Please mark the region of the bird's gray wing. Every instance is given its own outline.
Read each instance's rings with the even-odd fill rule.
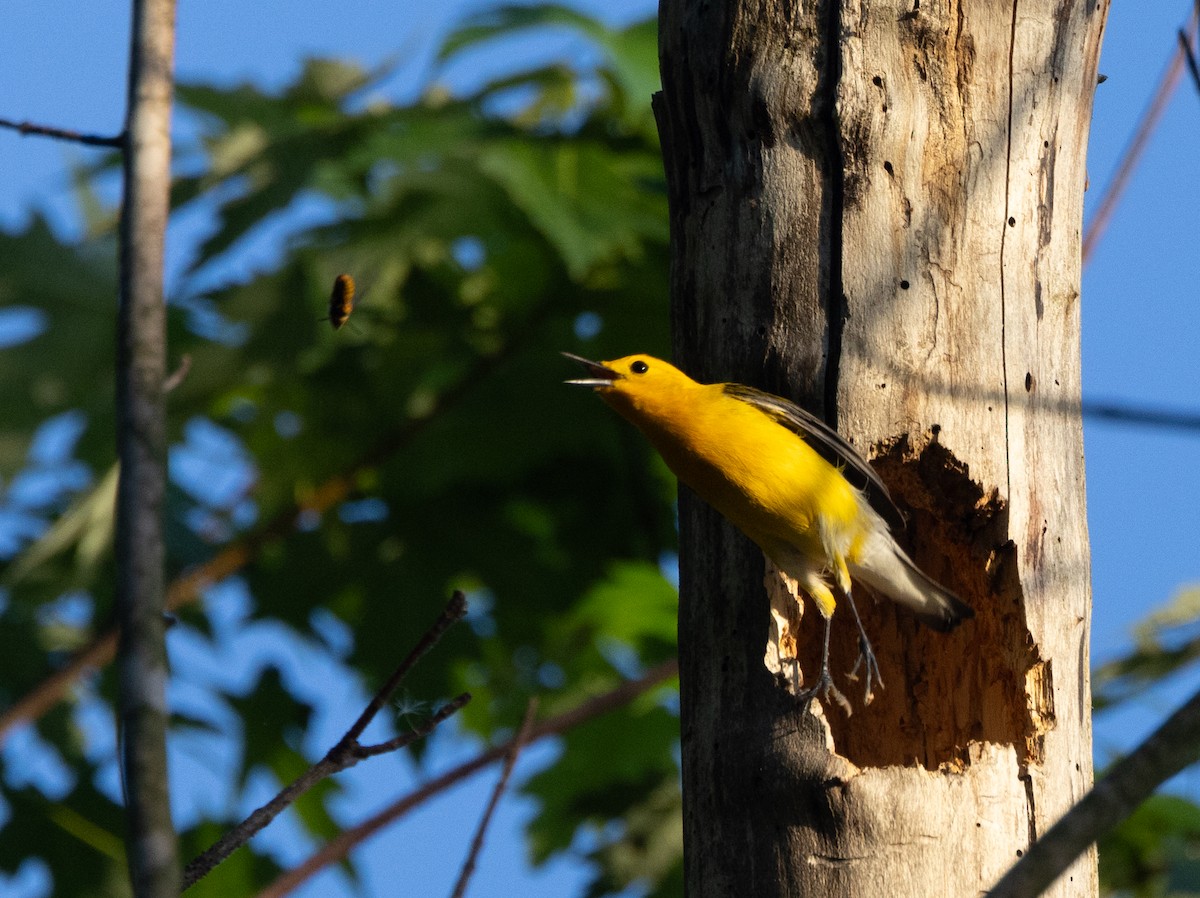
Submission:
[[[738,384],[725,384],[724,391],[727,395],[751,405],[763,412],[780,425],[802,437],[820,455],[840,470],[850,483],[865,493],[871,505],[893,529],[901,531],[905,528],[905,518],[893,501],[887,488],[877,473],[855,448],[826,423],[789,400],[754,388]]]

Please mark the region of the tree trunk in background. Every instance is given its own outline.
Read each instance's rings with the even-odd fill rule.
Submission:
[[[176,836],[171,815],[166,745],[169,712],[165,693],[169,676],[164,639],[164,505],[166,490],[167,437],[165,420],[166,318],[163,291],[164,252],[170,193],[170,122],[173,93],[175,0],[134,0],[124,158],[124,189],[120,228],[120,298],[117,327],[117,437],[120,468],[116,507],[117,616],[121,631],[118,652],[120,742],[127,815],[126,853],[135,898],[174,898],[180,891]]]
[[[663,0],[659,16],[663,92],[656,100],[672,207],[674,344],[680,366],[701,380],[738,380],[789,396],[825,416],[874,461],[909,519],[909,545],[918,564],[973,605],[978,615],[950,636],[923,629],[905,612],[860,590],[858,603],[880,659],[886,689],[864,708],[860,688],[846,688],[857,709],[850,718],[835,706],[804,716],[764,664],[769,618],[761,552],[694,497],[681,496],[681,664],[685,862],[689,895],[931,896],[980,894],[1090,786],[1092,780],[1088,637],[1090,593],[1080,418],[1079,265],[1085,152],[1106,0],[1085,3],[960,0],[803,2]],[[843,608],[835,617],[832,668],[842,686],[857,651],[853,621]],[[1047,895],[1093,895],[1097,889],[1094,851],[1075,864]],[[819,654],[820,619],[808,614],[800,624],[802,670],[812,678]]]

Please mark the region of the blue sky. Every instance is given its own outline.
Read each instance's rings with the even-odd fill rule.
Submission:
[[[1200,411],[1200,322],[1195,285],[1200,284],[1200,92],[1186,79],[1181,85],[1083,279],[1084,398]],[[1102,662],[1129,645],[1131,626],[1184,584],[1200,582],[1200,487],[1196,474],[1200,433],[1148,429],[1088,420],[1085,431],[1094,596],[1093,662]],[[462,14],[481,5],[454,0],[440,4],[354,0],[337,8],[309,0],[211,1],[181,4],[177,65],[180,79],[281,86],[294,76],[304,55],[350,57],[370,67],[399,52],[404,65],[384,89],[403,98],[429,73],[436,39]],[[124,0],[7,0],[0,37],[0,116],[107,134],[120,131],[123,114],[129,13]],[[1088,166],[1091,184],[1086,209],[1094,208],[1171,53],[1190,3],[1116,1],[1110,14],[1100,68],[1109,78],[1097,91]],[[485,774],[363,848],[369,893],[386,894],[399,866],[413,889],[446,894],[495,774]],[[66,234],[77,228],[67,172],[69,162],[89,158],[90,150],[0,133],[0,227],[18,227],[36,207]],[[477,895],[484,882],[530,896],[570,894],[581,873],[564,862],[530,873],[518,830],[528,808],[511,799],[503,803],[477,873]],[[1200,673],[1192,671],[1132,708],[1096,720],[1097,759],[1135,743],[1200,684]],[[378,777],[408,776],[399,761],[390,770],[352,771],[348,776],[348,819],[359,819],[380,802]],[[603,3],[591,0],[584,7],[621,21],[652,12],[655,4],[638,0]],[[202,226],[194,221],[173,230],[167,246],[177,261]],[[1200,795],[1200,773],[1184,773],[1174,785]],[[462,848],[447,848],[444,837],[430,848],[430,833],[453,833]],[[526,771],[549,758],[549,749],[527,756]],[[301,894],[329,894],[330,883],[319,881]],[[463,84],[479,74],[464,68],[452,73]],[[303,676],[307,659],[294,659],[295,676]],[[312,688],[329,681],[311,673]]]

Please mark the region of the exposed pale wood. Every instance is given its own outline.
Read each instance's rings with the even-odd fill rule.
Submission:
[[[1106,2],[848,2],[823,5],[755,0],[711,4],[664,0],[660,18],[664,90],[657,103],[670,190],[673,236],[673,306],[677,360],[700,379],[736,379],[791,396],[836,419],[842,434],[879,457],[878,468],[910,515],[913,557],[976,608],[979,617],[949,636],[921,629],[894,605],[858,598],[888,687],[865,709],[859,688],[845,690],[858,707],[849,719],[836,707],[802,717],[763,665],[770,618],[758,551],[689,495],[681,498],[681,693],[683,709],[686,861],[689,895],[972,895],[984,891],[1092,782],[1087,644],[1090,593],[1079,401],[1079,260],[1085,151]],[[1095,894],[1094,855],[1088,854],[1047,894]],[[854,629],[847,616],[834,624],[834,677],[854,663]],[[814,671],[819,628],[800,621],[802,669]]]

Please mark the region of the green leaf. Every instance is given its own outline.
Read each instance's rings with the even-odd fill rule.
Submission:
[[[514,31],[547,26],[563,26],[582,33],[598,41],[605,39],[609,33],[600,23],[566,6],[548,4],[531,6],[508,5],[484,11],[469,19],[466,23],[450,33],[439,48],[437,58],[444,61],[466,49],[508,34]]]
[[[480,168],[506,190],[513,203],[528,215],[531,222],[559,251],[572,278],[581,282],[600,263],[640,256],[648,237],[666,241],[664,207],[665,193],[646,188],[661,180],[656,166],[635,166],[620,154],[598,145],[569,142],[539,145],[514,141],[493,146],[480,157]]]
[[[620,683],[612,653],[637,668],[674,653],[675,597],[656,565],[675,546],[674,483],[634,430],[592,397],[561,384],[572,372],[559,349],[608,358],[634,350],[667,354],[667,211],[658,142],[638,93],[654,76],[652,24],[616,32],[563,7],[500,18],[502,29],[556,20],[607,51],[595,72],[576,72],[569,61],[499,78],[470,97],[452,98],[432,87],[412,106],[346,110],[376,74],[333,60],[315,60],[283,91],[180,85],[179,96],[201,118],[205,140],[191,148],[171,201],[176,212],[201,198],[216,206],[215,229],[186,274],[168,321],[171,361],[190,356],[190,372],[168,396],[169,440],[179,448],[195,420],[221,427],[238,451],[206,458],[202,482],[173,482],[166,503],[169,575],[246,552],[232,569],[249,594],[249,616],[273,625],[282,643],[344,628],[329,644],[366,685],[381,683],[441,609],[451,588],[468,589],[474,609],[405,679],[404,700],[432,705],[467,688],[476,696],[455,722],[485,740],[513,730],[534,693],[551,713]],[[43,333],[0,354],[0,384],[12,407],[0,428],[0,474],[10,477],[30,467],[31,434],[48,416],[78,408],[88,422],[76,454],[97,484],[114,463],[111,369],[115,278],[111,237],[70,245],[37,220],[23,234],[0,235],[0,300],[26,305],[46,317]],[[563,743],[564,755],[533,787],[547,805],[534,831],[543,856],[571,845],[578,830],[609,833],[592,856],[597,887],[671,889],[677,720],[649,698]],[[99,485],[36,511],[46,533],[9,567],[13,593],[0,607],[0,703],[8,705],[67,659],[38,608],[74,589],[85,590],[95,609],[75,637],[90,637],[112,609],[111,506]],[[244,726],[228,735],[241,755],[234,789],[259,768],[286,782],[308,763],[300,749],[312,708],[292,694],[279,669],[269,666],[247,695],[212,685],[214,703],[231,706]],[[64,801],[102,823],[116,808],[106,796],[88,797],[87,762],[70,707],[62,704],[37,725],[78,781]],[[252,894],[275,872],[250,846],[196,887],[221,894]],[[72,895],[103,887],[105,864],[82,875],[52,846],[17,840],[25,856],[50,858],[56,891]],[[334,333],[324,321],[332,278],[346,271],[360,283],[360,302],[347,327]],[[333,781],[297,806],[302,825],[320,839],[335,831],[327,809]],[[295,227],[276,258],[247,265],[241,250],[282,223]],[[201,638],[222,639],[231,627],[195,606],[180,612]],[[208,482],[244,462],[250,469],[243,493],[219,498]],[[91,682],[100,701],[114,702],[115,676],[107,667]],[[324,210],[320,224],[289,217],[300,204]],[[202,824],[185,838],[197,852],[212,829]],[[533,98],[519,108],[495,102],[503,91]],[[200,718],[175,717],[177,733],[208,725]],[[459,43],[487,50],[482,32]],[[35,822],[31,834],[49,840],[53,830]]]
[[[637,647],[645,640],[657,640],[673,646],[676,641],[678,601],[677,591],[663,576],[657,565],[646,562],[617,562],[612,565],[605,579],[594,586],[581,598],[572,611],[573,620],[608,637]]]
[[[85,767],[80,770],[82,778],[65,798],[53,801],[31,787],[5,789],[3,796],[9,807],[10,818],[0,839],[0,871],[11,874],[28,858],[40,858],[54,874],[55,894],[98,898],[102,896],[124,896],[130,894],[124,856],[124,823],[120,809],[92,786],[93,769]]]
[[[1101,666],[1093,672],[1094,708],[1099,711],[1126,700],[1177,672],[1200,657],[1200,586],[1188,586],[1180,589],[1166,605],[1150,615],[1135,628],[1136,641],[1134,649],[1123,656]]]
[[[0,382],[6,399],[3,419],[0,423],[0,477],[9,478],[25,463],[32,433],[46,419],[76,408],[86,415],[89,428],[81,444],[81,452],[90,462],[97,459],[91,450],[103,441],[107,463],[112,458],[114,441],[112,428],[113,370],[116,297],[115,250],[110,240],[100,240],[73,247],[59,241],[42,219],[35,217],[25,232],[18,234],[0,233],[0,300],[36,309],[44,322],[44,329],[31,339],[0,351]]]
[[[244,785],[253,765],[265,764],[282,784],[287,784],[297,772],[307,768],[309,762],[299,753],[298,746],[307,727],[313,710],[311,705],[299,699],[285,686],[279,668],[268,666],[262,670],[257,683],[245,697],[231,697],[230,702],[244,724],[244,757],[239,780]]]
[[[1099,842],[1099,869],[1103,893],[1118,892],[1143,898],[1183,898],[1200,895],[1200,807],[1188,800],[1170,795],[1154,795]]]
[[[76,499],[47,532],[27,548],[5,569],[0,582],[10,588],[33,576],[47,577],[54,576],[63,588],[78,588],[89,584],[95,576],[99,565],[111,551],[118,475],[118,467],[113,463],[96,486]],[[61,572],[49,570],[48,564],[54,557],[69,551],[73,552],[72,572],[64,579]]]
[[[660,707],[626,707],[568,731],[563,738],[564,753],[553,766],[529,779],[521,791],[537,799],[541,809],[527,829],[533,861],[539,864],[570,847],[576,830],[584,826],[599,830],[608,819],[623,817],[655,795],[654,802],[667,800],[659,789],[677,774],[673,753],[679,737],[678,719]]]
[[[256,841],[252,840],[232,854],[187,890],[187,898],[222,898],[233,895],[252,895],[258,893],[283,872],[281,867],[266,855],[259,853]],[[223,828],[214,824],[206,823],[180,834],[180,849],[182,858],[186,861],[199,855],[217,841],[224,833]]]

